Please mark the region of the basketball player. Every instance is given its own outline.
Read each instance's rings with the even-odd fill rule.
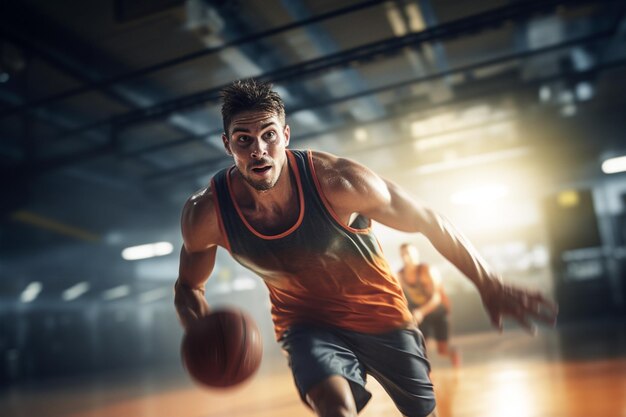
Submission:
[[[456,348],[449,345],[450,331],[449,319],[450,309],[450,302],[441,283],[440,277],[434,268],[425,263],[420,263],[419,252],[415,246],[405,242],[400,247],[400,252],[403,263],[403,267],[398,273],[409,307],[415,321],[422,333],[426,342],[433,335],[437,343],[437,352],[441,355],[449,357],[453,366],[457,368],[460,364],[460,356]]]
[[[488,267],[468,241],[441,216],[411,198],[397,186],[356,162],[323,152],[288,150],[291,133],[286,123],[283,102],[269,84],[248,80],[234,83],[222,91],[223,144],[235,165],[216,173],[209,186],[190,197],[182,212],[183,247],[181,251],[179,276],[176,285],[175,304],[183,326],[208,313],[209,307],[204,296],[204,285],[214,267],[217,247],[225,248],[238,262],[258,274],[268,287],[276,336],[289,356],[289,362],[300,397],[319,416],[356,416],[372,395],[365,389],[366,374],[372,375],[384,386],[402,414],[409,417],[426,416],[435,411],[435,398],[421,336],[414,323],[399,284],[384,257],[370,227],[373,220],[405,232],[421,233],[475,284],[493,324],[501,329],[503,317],[510,316],[530,330],[532,318],[554,323],[556,314],[554,306],[540,295],[504,284],[498,275]]]

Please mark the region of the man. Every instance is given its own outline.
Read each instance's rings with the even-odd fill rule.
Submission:
[[[460,364],[460,356],[456,348],[449,346],[450,331],[449,320],[450,302],[441,283],[440,277],[434,268],[425,263],[420,263],[419,252],[415,246],[405,242],[400,247],[400,252],[403,263],[403,267],[398,273],[409,307],[415,321],[422,333],[426,342],[433,335],[437,343],[437,350],[440,355],[449,357],[453,366],[457,368]]]
[[[190,197],[183,210],[181,223],[184,242],[180,257],[180,270],[176,286],[175,305],[184,328],[210,311],[204,296],[204,285],[213,269],[218,245],[227,249],[233,258],[262,277],[269,290],[276,336],[287,353],[296,385],[303,401],[320,416],[356,416],[372,395],[364,389],[366,374],[374,376],[386,389],[400,411],[407,417],[424,416],[434,412],[435,404],[433,389],[428,377],[429,365],[424,355],[421,336],[414,324],[398,282],[391,271],[370,228],[372,220],[403,231],[424,234],[440,252],[475,283],[493,323],[501,329],[503,316],[509,315],[531,329],[531,317],[554,322],[554,307],[540,295],[504,285],[479,257],[469,243],[438,214],[409,198],[404,191],[358,163],[326,153],[287,150],[291,128],[286,124],[283,101],[267,84],[249,80],[236,82],[222,91],[223,143],[227,153],[233,157],[234,166],[217,173],[209,186]]]

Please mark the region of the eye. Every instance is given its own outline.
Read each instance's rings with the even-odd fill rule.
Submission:
[[[266,140],[272,140],[276,139],[277,135],[275,131],[268,131],[264,136]]]
[[[250,136],[246,135],[241,135],[237,137],[236,136],[236,141],[241,144],[244,145],[250,142],[251,140]]]

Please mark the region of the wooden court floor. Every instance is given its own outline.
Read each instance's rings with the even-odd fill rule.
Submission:
[[[433,369],[432,378],[437,393],[439,417],[626,417],[626,324],[615,320],[610,322],[592,323],[551,331],[542,329],[535,338],[516,330],[508,331],[501,335],[494,332],[458,337],[454,341],[463,353],[463,367],[454,369],[443,359],[430,352]],[[314,415],[299,401],[284,358],[269,358],[255,377],[241,387],[226,391],[211,391],[197,387],[181,372],[174,375],[150,374],[114,375],[88,381],[69,380],[49,382],[35,386],[12,386],[0,393],[0,417],[264,417],[289,417]],[[374,396],[361,415],[366,417],[399,416],[392,403],[375,380],[369,379],[368,386]]]

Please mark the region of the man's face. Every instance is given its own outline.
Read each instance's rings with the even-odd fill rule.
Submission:
[[[283,168],[286,164],[286,154],[285,149],[289,142],[290,130],[288,125],[283,126],[276,113],[261,111],[249,111],[237,114],[233,118],[229,127],[229,132],[222,137],[226,151],[233,156],[235,165],[242,176],[253,188],[261,191],[273,188],[278,180]]]

